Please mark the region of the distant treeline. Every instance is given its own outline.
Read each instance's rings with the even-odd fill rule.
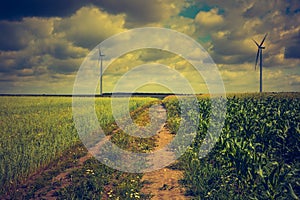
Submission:
[[[150,97],[163,98],[170,95],[179,95],[179,96],[183,95],[187,95],[188,94],[183,94],[165,93],[103,93],[102,95],[96,94],[73,94],[75,95],[71,94],[0,94],[0,96],[23,96],[39,97],[43,96],[48,97],[74,97],[72,96],[79,97],[112,97],[110,96],[119,97],[127,97],[131,96],[142,97]]]

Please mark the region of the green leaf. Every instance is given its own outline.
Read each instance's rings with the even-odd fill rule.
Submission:
[[[292,198],[296,200],[299,200],[299,198],[295,193],[290,183],[288,184],[289,188],[288,186],[289,190],[289,192]]]

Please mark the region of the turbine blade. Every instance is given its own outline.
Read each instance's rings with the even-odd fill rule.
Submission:
[[[258,49],[256,59],[255,65],[255,69],[256,71],[256,67],[257,65],[260,52],[260,49]]]
[[[262,46],[268,34],[269,33],[265,34],[265,35],[260,45],[261,46]]]
[[[259,44],[253,39],[252,38],[253,42],[257,45],[258,48],[259,46]]]

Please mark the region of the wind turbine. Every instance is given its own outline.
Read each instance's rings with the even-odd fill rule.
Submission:
[[[258,49],[256,57],[255,68],[256,71],[256,67],[258,62],[258,58],[260,57],[260,94],[262,91],[262,62],[263,64],[262,59],[262,50],[266,48],[263,46],[262,46],[268,34],[265,34],[264,38],[263,39],[259,45],[253,38],[254,43],[257,45]]]
[[[98,61],[100,65],[100,95],[101,97],[103,93],[102,89],[103,83],[102,84],[102,79],[103,73],[102,75],[103,71],[102,62],[103,59],[102,58],[106,55],[102,54],[100,47],[99,47],[98,51],[99,49],[99,60]]]

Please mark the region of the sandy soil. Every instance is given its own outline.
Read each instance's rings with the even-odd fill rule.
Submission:
[[[144,193],[153,195],[151,199],[156,200],[165,200],[163,199],[170,200],[168,199],[177,200],[181,200],[190,199],[184,195],[185,191],[181,186],[178,181],[182,178],[183,172],[179,170],[170,169],[165,167],[165,168],[150,172],[144,174],[142,180],[145,184],[141,192]],[[165,123],[158,132],[156,136],[157,141],[156,143],[157,147],[153,151],[161,149],[167,145],[173,139],[174,135],[170,133],[170,131],[166,127]],[[175,155],[171,152],[167,153],[164,153],[160,159],[172,159]],[[155,162],[161,162],[158,158]],[[163,109],[162,107],[159,109]]]

